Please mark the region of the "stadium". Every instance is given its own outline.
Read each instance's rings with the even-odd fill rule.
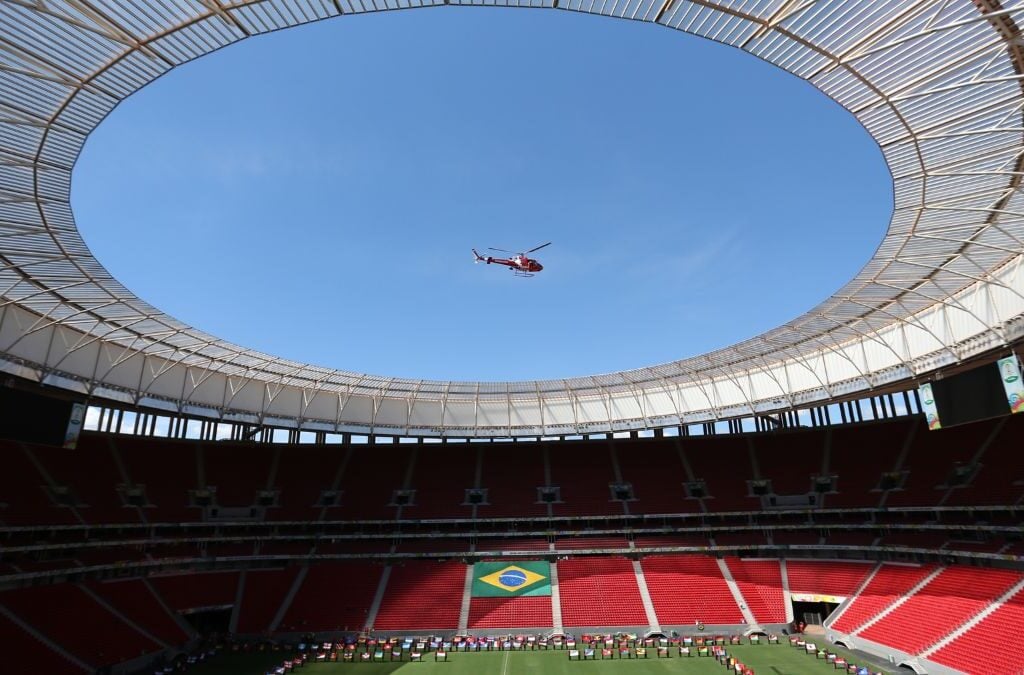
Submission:
[[[0,640],[10,673],[242,673],[424,670],[457,673],[663,672],[1004,674],[1024,672],[1024,532],[1018,510],[1024,497],[1024,395],[1020,359],[1024,346],[1024,42],[1019,27],[1024,4],[997,0],[898,1],[856,0],[469,0],[8,0],[0,5],[0,564]],[[71,173],[88,137],[120,102],[177,67],[255,35],[348,15],[447,5],[522,7],[611,17],[659,26],[734,47],[800,78],[847,111],[878,145],[891,175],[894,204],[885,236],[856,276],[810,311],[751,339],[672,362],[588,377],[505,382],[401,378],[319,367],[248,349],[192,327],[140,299],[106,270],[81,237],[71,207]]]

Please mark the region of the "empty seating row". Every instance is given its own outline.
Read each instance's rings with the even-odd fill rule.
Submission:
[[[373,627],[380,630],[423,629],[453,629],[457,627],[466,577],[466,565],[458,562],[441,562],[416,560],[392,567],[384,595]]]
[[[972,568],[953,567],[945,569],[882,619],[860,632],[861,637],[881,643],[911,654],[918,654],[948,635],[999,597],[1022,578],[1021,573],[1004,570],[986,570],[983,574]]]
[[[51,648],[12,620],[0,612],[0,649],[3,649],[5,656],[5,668],[18,673],[29,673],[38,672],[50,675],[82,675],[93,671],[91,666],[82,667]]]
[[[0,646],[17,639],[15,662],[24,656],[46,665],[46,672],[69,673],[107,666],[185,642],[191,633],[181,616],[200,609],[233,609],[241,634],[267,634],[279,614],[284,618],[276,629],[280,633],[357,631],[369,627],[391,631],[452,631],[458,627],[470,568],[460,562],[413,560],[389,568],[369,563],[340,562],[279,569],[203,573],[34,587],[0,592]],[[999,645],[998,655],[1011,673],[1024,664],[1024,652],[1009,644],[1024,618],[1024,590],[992,612],[992,603],[1024,585],[1024,575],[1014,571],[958,567],[936,569],[918,566],[821,561],[788,561],[786,568],[793,591],[856,597],[832,628],[918,655],[987,612],[991,612],[962,636],[929,658],[967,672],[982,645]],[[634,562],[622,556],[571,558],[555,564],[564,627],[642,627],[656,621],[664,626],[743,624],[743,613],[724,576],[722,562],[735,579],[741,595],[757,623],[782,623],[785,615],[780,561],[673,554],[645,556],[639,566],[656,616],[647,615]],[[552,595],[507,597],[471,597],[467,608],[469,630],[550,628],[554,616]],[[60,645],[71,658],[51,649],[50,643]],[[372,606],[380,592],[380,603],[374,620]],[[916,585],[921,587],[905,601],[901,599]]]
[[[932,572],[932,568],[927,566],[883,564],[877,570],[869,582],[839,617],[830,626],[839,632],[852,633],[888,607],[922,581]]]
[[[790,592],[826,595],[845,598],[853,595],[874,568],[873,563],[862,562],[793,560],[787,560],[787,573]]]
[[[1024,671],[1024,644],[1015,639],[1024,624],[1024,589],[1016,593],[997,609],[979,622],[964,634],[929,656],[930,660],[961,671],[969,675],[987,675],[992,672],[1015,673]]]
[[[622,557],[610,557],[570,559],[558,562],[559,585],[563,623],[566,627],[609,626],[643,626],[649,623],[641,598],[636,575],[631,561]]]
[[[656,615],[662,625],[688,625],[699,621],[708,624],[743,624],[742,614],[728,586],[716,559],[709,556],[674,554],[644,557],[641,562],[642,569]]]
[[[761,623],[786,623],[786,610],[781,577],[781,569],[778,560],[743,560],[733,557],[727,557],[726,562],[734,579],[756,622]]]
[[[75,450],[0,440],[0,456],[7,470],[0,477],[0,525],[38,524],[183,522],[204,519],[211,509],[225,509],[267,520],[477,518],[760,510],[767,496],[806,497],[827,507],[1014,504],[1024,496],[1024,476],[1012,450],[1024,423],[1015,416],[1007,420],[988,421],[929,434],[921,421],[908,418],[872,423],[744,436],[632,439],[551,443],[417,445],[413,444],[324,446],[184,441],[85,432]],[[777,540],[781,543],[814,543],[813,535],[795,532]],[[514,457],[516,471],[507,471],[508,457]],[[645,457],[642,465],[632,461],[639,452]]]
[[[273,621],[287,594],[294,584],[299,571],[298,566],[276,570],[257,570],[247,571],[243,580],[244,586],[238,616],[238,632],[244,634],[262,634],[269,630]]]
[[[88,582],[86,586],[122,614],[167,646],[180,646],[188,640],[189,635],[170,614],[157,596],[152,593],[143,581],[136,579],[128,579],[103,582]]]
[[[310,566],[283,618],[277,630],[285,632],[334,631],[359,631],[367,627],[368,614],[384,568],[379,565],[368,563],[343,563]]]
[[[547,628],[553,625],[551,596],[520,596],[511,598],[491,597],[475,597],[471,599],[468,628],[472,630],[506,628]]]
[[[83,662],[95,668],[105,667],[158,651],[161,646],[124,621],[79,586],[70,584],[60,584],[49,586],[12,590],[0,593],[0,604]]]

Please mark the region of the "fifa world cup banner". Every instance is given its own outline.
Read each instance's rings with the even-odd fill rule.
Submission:
[[[472,597],[507,597],[530,596],[551,596],[550,563],[539,561],[523,561],[518,563],[498,562],[476,563],[474,566],[472,592]]]
[[[931,385],[930,383],[923,383],[919,389],[919,394],[922,408],[925,414],[929,430],[936,430],[941,429],[941,424],[939,418],[938,411],[935,403]]]
[[[75,449],[82,429],[86,411],[86,406],[80,403],[74,403],[72,406],[68,424],[65,436],[63,443],[63,447],[67,449]]]
[[[1011,413],[1024,413],[1024,383],[1021,378],[1021,373],[1017,357],[1014,355],[997,361],[1001,379],[1003,383]]]

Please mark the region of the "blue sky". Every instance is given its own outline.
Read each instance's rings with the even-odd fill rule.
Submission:
[[[807,311],[854,275],[877,247],[891,212],[891,182],[879,150],[851,116],[804,82],[739,51],[658,27],[560,12],[448,8],[338,19],[254,38],[178,68],[121,104],[90,138],[75,171],[72,200],[82,234],[101,262],[132,290],[162,310],[227,340],[301,361],[376,374],[445,379],[526,379],[575,376],[643,366],[701,353],[754,335]],[[470,247],[525,249],[550,240],[555,243],[538,254],[546,269],[534,279],[518,279],[502,268],[473,264]]]

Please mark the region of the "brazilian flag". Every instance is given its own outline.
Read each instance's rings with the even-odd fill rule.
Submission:
[[[551,596],[549,563],[538,561],[524,561],[515,563],[503,562],[475,563],[474,571],[472,597]]]

